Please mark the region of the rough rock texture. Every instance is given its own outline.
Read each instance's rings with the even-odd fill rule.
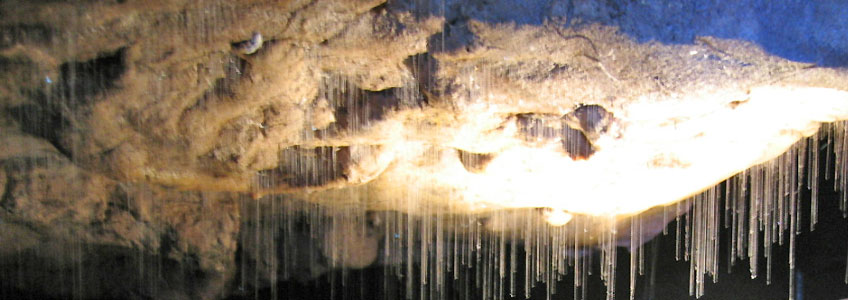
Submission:
[[[362,267],[387,258],[376,245],[387,229],[364,211],[399,211],[418,215],[482,213],[480,226],[496,232],[506,228],[497,215],[524,209],[520,220],[541,218],[536,206],[573,212],[576,219],[621,212],[620,222],[655,205],[673,203],[757,163],[773,158],[800,138],[812,134],[820,123],[848,118],[848,40],[845,35],[846,6],[837,2],[777,4],[764,0],[697,5],[694,1],[503,1],[330,1],[126,1],[2,1],[0,10],[0,264],[27,274],[0,284],[21,291],[41,289],[43,275],[53,273],[64,276],[48,294],[103,298],[221,298],[236,274],[236,251],[242,249],[242,274],[256,271],[273,285],[279,262],[307,262],[311,277],[337,266]],[[589,180],[601,187],[656,175],[686,178],[692,183],[662,194],[655,186],[623,188],[640,198],[657,197],[656,202],[633,204],[602,192],[593,203],[576,191]],[[513,179],[486,175],[524,158],[552,156],[571,170],[556,182],[533,180],[523,189],[510,189]],[[313,202],[347,211],[348,218],[321,216],[332,220],[303,236],[279,209],[307,210],[270,195]],[[735,143],[754,135],[769,138],[720,168],[700,169],[705,157],[729,154],[686,151],[729,141],[721,138],[734,132],[745,132]],[[318,256],[278,256],[275,246],[285,229],[313,245]],[[568,183],[552,193],[522,194],[527,189]],[[649,171],[614,177],[629,162]],[[799,26],[778,26],[788,14],[797,13]],[[113,273],[88,266],[120,261]],[[774,115],[760,128],[745,122]],[[599,228],[585,239],[587,244],[597,243]],[[564,189],[576,196],[557,202]],[[593,177],[581,169],[601,170]],[[268,209],[268,214],[242,212]]]
[[[239,206],[234,195],[226,193],[198,192],[183,192],[140,184],[120,183],[101,175],[80,169],[46,141],[4,130],[0,160],[2,183],[2,199],[0,203],[0,258],[4,290],[41,291],[44,296],[58,297],[71,295],[83,298],[205,298],[222,296],[221,286],[233,275],[235,254],[240,220]]]

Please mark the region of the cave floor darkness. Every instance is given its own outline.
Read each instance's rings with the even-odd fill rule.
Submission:
[[[846,268],[846,252],[848,248],[848,224],[838,206],[839,194],[832,190],[832,181],[826,181],[821,185],[819,219],[814,231],[809,231],[809,191],[805,190],[802,196],[802,233],[797,236],[796,276],[800,293],[796,299],[839,299],[848,298],[848,286],[843,282]],[[406,299],[405,283],[393,275],[385,276],[388,272],[384,267],[375,266],[366,269],[341,271],[326,274],[315,280],[304,282],[293,280],[279,282],[275,294],[268,288],[251,291],[237,291],[229,299],[358,299]],[[707,276],[706,293],[701,299],[787,299],[789,289],[788,238],[783,246],[775,244],[773,248],[772,283],[766,284],[766,259],[760,257],[759,276],[755,279],[750,279],[749,260],[737,260],[729,273],[728,229],[723,228],[721,232],[719,279],[717,283],[712,283],[711,277]],[[645,245],[646,273],[637,278],[636,299],[696,299],[689,295],[689,261],[675,260],[676,224],[673,220],[668,226],[668,235],[660,235]],[[442,299],[484,299],[480,288],[473,288],[474,278],[461,278],[457,281],[447,280],[447,291]],[[619,248],[615,299],[629,299],[629,253],[623,248]],[[598,256],[594,255],[594,274],[590,276],[586,299],[602,299],[605,295],[605,288],[598,274]],[[572,286],[573,278],[570,274],[558,282],[552,299],[574,299]],[[508,291],[504,291],[504,299],[524,299],[523,282],[523,263],[519,263],[517,297],[510,297]],[[546,287],[540,282],[531,292],[531,299],[546,299]],[[412,298],[417,299],[422,295],[416,291]],[[519,257],[523,257],[524,251],[520,249]]]
[[[825,181],[821,184],[819,220],[814,231],[809,231],[809,191],[805,190],[802,196],[802,233],[797,236],[796,273],[800,295],[795,299],[848,299],[848,286],[844,282],[848,244],[848,221],[843,218],[838,206],[839,193],[833,192],[833,181]],[[228,299],[403,299],[407,297],[404,283],[381,266],[374,266],[367,269],[330,272],[314,280],[305,282],[294,280],[278,282],[275,292],[269,288],[240,290],[235,284]],[[729,274],[728,229],[722,229],[720,249],[720,271],[718,283],[712,283],[709,275],[705,295],[699,299],[788,299],[788,263],[789,248],[788,243],[773,246],[772,282],[769,286],[765,283],[766,261],[762,256],[759,261],[760,276],[752,280],[748,268],[749,260],[738,260]],[[659,236],[645,245],[645,274],[637,278],[636,299],[696,299],[689,295],[689,261],[675,261],[676,224],[673,220],[668,226],[668,234]],[[442,299],[486,299],[480,289],[473,287],[475,283],[483,283],[470,276],[463,276],[457,281],[447,280],[446,293]],[[629,299],[629,253],[620,247],[617,259],[616,299]],[[598,275],[598,255],[594,256],[593,274],[590,278],[586,299],[602,299],[605,294],[605,287]],[[54,299],[46,295],[1,288],[0,299]],[[555,286],[557,291],[551,299],[573,299],[572,276],[568,275]],[[504,291],[504,299],[524,299],[523,280],[523,259],[519,259],[516,297],[509,297],[508,291]],[[531,299],[546,299],[546,287],[539,282],[531,291]],[[411,299],[427,298],[417,292],[417,281],[414,285],[416,292]],[[519,258],[524,256],[523,250],[519,248]]]

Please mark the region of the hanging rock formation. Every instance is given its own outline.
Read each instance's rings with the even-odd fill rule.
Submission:
[[[848,48],[844,18],[818,18],[816,11],[846,11],[845,4],[774,5],[754,0],[699,7],[692,1],[668,4],[662,1],[446,1],[142,1],[5,1],[0,4],[0,234],[0,265],[26,270],[33,279],[51,272],[70,278],[46,290],[27,278],[1,283],[17,291],[44,290],[84,297],[205,298],[226,296],[236,273],[236,250],[241,247],[253,269],[276,268],[261,244],[279,242],[244,238],[246,231],[256,237],[269,217],[254,212],[301,206],[274,204],[281,198],[320,204],[329,211],[355,209],[357,217],[329,224],[315,251],[327,260],[309,263],[310,278],[332,267],[362,267],[383,259],[377,253],[374,215],[367,212],[394,211],[426,217],[432,214],[481,215],[481,225],[495,232],[511,229],[498,219],[514,211],[557,225],[584,218],[612,216],[623,222],[653,207],[676,203],[752,166],[778,156],[799,139],[814,134],[821,123],[848,119]],[[803,11],[795,31],[774,31],[780,15]],[[114,260],[127,262],[107,276],[92,269]],[[152,268],[165,277],[110,277]],[[321,244],[351,244],[351,235],[362,241],[347,252]],[[584,243],[598,243],[599,228]]]

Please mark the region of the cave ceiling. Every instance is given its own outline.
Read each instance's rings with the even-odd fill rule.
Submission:
[[[664,210],[745,170],[780,157],[802,172],[807,149],[816,162],[820,126],[848,118],[848,44],[846,20],[822,12],[847,10],[837,2],[771,4],[767,1],[721,1],[701,7],[692,1],[390,1],[368,0],[266,1],[0,1],[0,239],[17,241],[0,245],[0,264],[28,249],[52,249],[30,253],[46,263],[45,272],[85,260],[56,251],[78,240],[90,244],[96,255],[126,251],[145,257],[163,257],[208,274],[200,284],[149,293],[158,296],[185,294],[197,298],[216,298],[234,275],[236,249],[271,249],[258,240],[239,240],[239,235],[260,223],[259,210],[284,215],[277,199],[297,200],[331,210],[355,208],[360,219],[327,227],[327,244],[348,244],[361,237],[361,256],[327,247],[321,254],[343,266],[360,268],[377,260],[377,237],[350,229],[381,222],[380,213],[397,212],[416,216],[489,214],[481,226],[496,232],[517,218],[559,226],[574,220],[595,230],[585,242],[592,245],[605,228],[592,217],[627,218],[642,213],[646,235],[657,234],[669,219],[688,210],[689,202]],[[491,212],[524,211],[526,215],[497,216]],[[156,280],[181,282],[177,272]],[[269,268],[257,257],[256,268]],[[841,143],[844,135],[827,136]]]
[[[692,29],[688,37],[643,34],[650,22],[636,24],[617,3],[588,1],[489,5],[448,1],[421,7],[402,1],[293,1],[163,2],[140,4],[5,2],[3,19],[4,109],[19,131],[45,138],[77,165],[119,181],[152,183],[184,190],[206,190],[250,193],[256,197],[282,193],[325,204],[360,203],[371,209],[419,212],[423,207],[461,213],[503,208],[547,207],[589,215],[630,214],[683,199],[749,167],[776,157],[800,138],[815,133],[820,123],[848,118],[845,70],[782,58],[750,39],[750,26],[729,26],[716,37]],[[705,28],[727,20],[718,19],[701,26]]]

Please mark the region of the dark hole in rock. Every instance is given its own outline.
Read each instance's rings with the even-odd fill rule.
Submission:
[[[387,10],[387,2],[385,2],[373,7],[370,11],[373,13],[381,13]]]
[[[404,60],[404,64],[410,71],[417,82],[420,92],[424,95],[428,95],[421,101],[428,101],[428,97],[433,94],[436,84],[433,74],[437,72],[436,60],[427,53],[422,53],[411,56]]]
[[[220,77],[215,79],[210,88],[206,89],[189,110],[199,109],[203,109],[206,105],[224,97],[234,98],[236,95],[234,90],[240,79],[247,70],[248,65],[246,61],[234,55],[230,55],[226,60],[226,62],[222,62],[224,70],[224,77]]]
[[[458,156],[465,169],[470,172],[475,173],[479,173],[484,171],[489,162],[494,158],[494,154],[490,153],[474,153],[461,150],[457,149]]]
[[[551,141],[559,138],[560,134],[558,129],[561,125],[559,123],[558,117],[548,114],[543,114],[524,113],[515,115],[517,124],[521,135],[528,142],[542,142]]]
[[[59,152],[71,158],[71,153],[64,147],[60,141],[60,134],[63,128],[70,128],[69,123],[60,113],[42,106],[31,104],[27,104],[6,109],[10,116],[20,125],[21,132],[44,138],[57,148]],[[44,98],[42,93],[38,93],[40,98]]]
[[[65,99],[70,108],[80,105],[90,104],[91,98],[96,95],[115,87],[115,83],[119,80],[121,75],[125,72],[126,67],[124,59],[125,48],[121,48],[114,52],[105,54],[91,60],[80,62],[68,62],[61,65],[60,68],[61,80],[58,87],[60,93]]]
[[[595,152],[591,143],[581,131],[572,128],[568,126],[563,126],[561,133],[562,141],[562,146],[565,152],[574,160],[588,159]]]
[[[543,144],[557,140],[561,141],[563,150],[574,160],[587,159],[595,152],[591,140],[587,138],[582,129],[579,122],[569,122],[568,120],[577,118],[562,117],[546,114],[540,114],[527,113],[515,115],[520,134],[526,142],[533,144]],[[586,115],[594,118],[592,110],[585,112],[581,112],[580,115]],[[600,122],[591,123],[587,122],[591,126]]]
[[[569,126],[582,130],[588,139],[592,140],[597,139],[600,134],[605,133],[608,129],[612,114],[606,110],[602,106],[591,104],[593,105],[582,105],[578,107],[571,113],[565,116],[566,122]]]
[[[278,167],[259,171],[258,178],[259,186],[263,188],[288,187],[317,187],[344,178],[344,173],[350,162],[350,152],[348,147],[327,147],[305,148],[294,146],[282,150],[280,154],[280,163]]]
[[[343,85],[348,85],[342,88],[332,87],[326,85],[322,93],[325,99],[339,99],[330,104],[333,109],[335,121],[330,128],[336,133],[347,132],[354,132],[368,129],[375,123],[381,120],[385,119],[385,115],[390,111],[398,109],[401,105],[397,89],[391,89],[375,92],[363,90],[349,84],[341,83]]]

